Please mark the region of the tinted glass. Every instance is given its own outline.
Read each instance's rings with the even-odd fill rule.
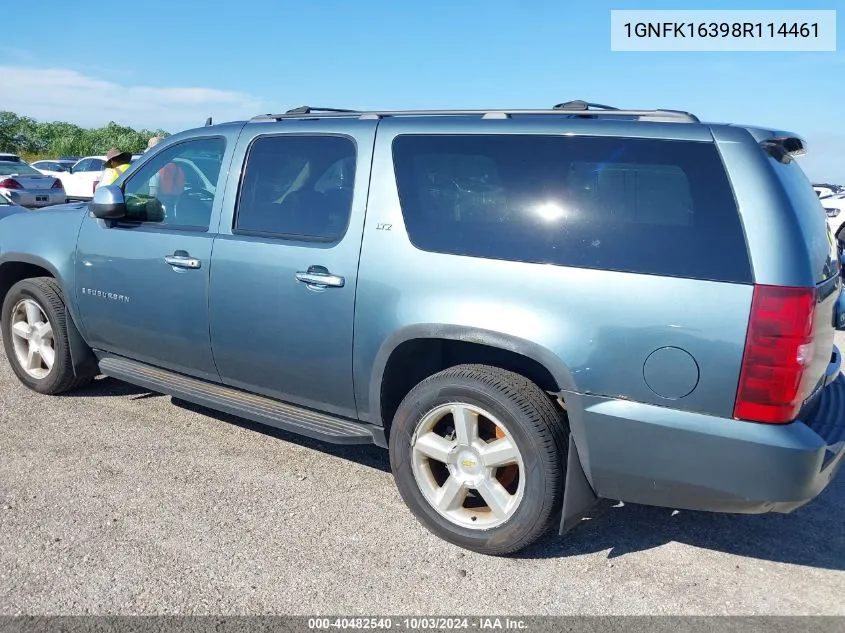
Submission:
[[[88,169],[92,171],[98,171],[104,169],[105,161],[100,159],[92,159]]]
[[[84,159],[77,162],[73,171],[80,172],[89,171],[91,163],[91,159]]]
[[[751,272],[747,249],[732,191],[714,144],[648,139],[522,135],[470,136],[404,136],[395,138],[393,149],[398,188],[407,231],[413,244],[423,250],[478,257],[704,279],[751,282]]]
[[[256,138],[249,150],[239,198],[236,222],[236,231],[332,241],[340,239],[346,230],[351,209],[355,169],[356,147],[351,139],[338,136],[301,136],[287,135]]]
[[[180,143],[167,148],[148,161],[134,174],[130,176],[124,186],[124,190],[130,220],[138,222],[154,222],[170,226],[200,229],[208,229],[225,150],[225,140],[221,138],[203,138]],[[197,166],[200,161],[204,164],[205,170]]]

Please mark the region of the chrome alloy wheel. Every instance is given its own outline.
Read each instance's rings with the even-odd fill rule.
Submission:
[[[37,379],[44,379],[52,369],[55,359],[55,343],[52,326],[41,307],[31,299],[22,299],[13,307],[11,319],[11,336],[16,357],[19,364],[30,377]]]
[[[523,497],[525,484],[523,460],[515,441],[503,423],[481,408],[469,404],[451,403],[436,407],[421,419],[412,439],[412,469],[417,485],[428,503],[440,514],[457,525],[473,529],[491,529],[503,524],[515,513]]]

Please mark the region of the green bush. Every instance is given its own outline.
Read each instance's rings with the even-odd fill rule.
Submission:
[[[100,128],[88,129],[66,122],[39,122],[31,118],[0,110],[0,151],[17,153],[30,162],[39,159],[65,156],[104,155],[113,146],[125,151],[139,152],[145,149],[150,138],[154,136],[166,137],[170,134],[163,130],[137,130],[111,122]]]

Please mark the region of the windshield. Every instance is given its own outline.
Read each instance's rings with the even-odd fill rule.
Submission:
[[[19,175],[41,175],[40,172],[28,165],[21,163],[0,163],[0,176]]]

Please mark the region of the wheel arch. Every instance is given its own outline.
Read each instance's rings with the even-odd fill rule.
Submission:
[[[525,375],[541,386],[547,392],[575,391],[575,383],[570,371],[563,361],[550,350],[531,341],[508,334],[479,328],[431,323],[410,325],[395,332],[383,342],[373,362],[368,393],[368,405],[371,423],[388,428],[401,398],[399,394],[390,393],[392,376],[402,367],[396,365],[407,353],[409,345],[426,344],[426,351],[437,355],[436,346],[445,344],[459,349],[463,353],[471,350],[469,359],[459,356],[451,359],[442,357],[433,358],[425,354],[415,360],[423,365],[424,369],[418,372],[400,372],[405,381],[400,380],[402,397],[418,382],[430,375],[448,367],[465,362],[484,362],[483,357],[487,355],[494,359],[491,364],[499,366],[503,363],[510,366],[502,367]]]
[[[40,277],[50,277],[55,279],[63,293],[67,331],[74,374],[83,375],[92,369],[92,364],[96,365],[96,360],[79,329],[72,296],[68,298],[63,277],[52,263],[40,257],[25,253],[10,253],[0,256],[0,306],[10,290],[16,283],[25,279]]]
[[[62,277],[55,266],[50,262],[40,257],[24,253],[8,253],[0,256],[0,299],[3,299],[14,284],[24,279],[41,276],[47,276],[55,278],[63,286]]]

